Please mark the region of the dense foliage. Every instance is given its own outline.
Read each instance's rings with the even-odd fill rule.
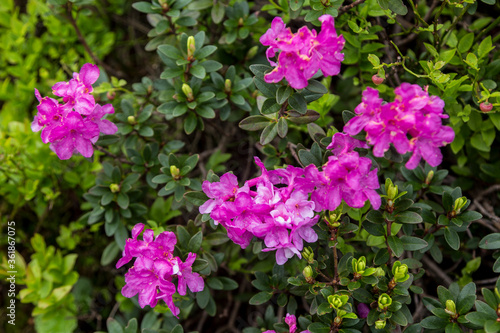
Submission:
[[[500,332],[500,160],[498,132],[500,128],[500,2],[492,0],[405,0],[281,0],[277,1],[161,0],[142,1],[120,0],[3,0],[0,4],[0,217],[2,250],[14,246],[6,235],[15,221],[15,256],[1,250],[0,275],[5,282],[16,266],[16,326],[7,322],[8,288],[2,288],[1,331],[9,332],[67,333],[72,332],[146,333],[219,332],[344,332]]]

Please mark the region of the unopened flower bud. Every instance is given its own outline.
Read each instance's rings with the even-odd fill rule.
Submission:
[[[244,25],[244,21],[242,17],[240,17],[238,21],[238,26],[240,27]]]
[[[112,193],[116,193],[120,191],[120,186],[117,184],[114,183],[110,185],[109,188]]]
[[[108,91],[106,95],[108,99],[109,100],[113,100],[116,96],[116,95],[115,91]]]
[[[352,265],[354,273],[362,274],[365,270],[366,266],[366,258],[363,256],[358,259],[355,259],[355,257],[352,261]]]
[[[375,85],[379,85],[383,83],[384,82],[384,78],[381,77],[377,74],[376,74],[372,76],[372,81]]]
[[[398,194],[398,186],[396,185],[391,184],[388,189],[387,195],[389,199],[394,200],[394,199]]]
[[[481,111],[486,113],[491,111],[493,108],[493,104],[492,104],[488,102],[482,102],[484,103],[480,103],[480,109]]]
[[[386,310],[392,303],[392,299],[388,294],[384,293],[380,295],[378,299],[378,305],[381,310]]]
[[[187,42],[187,56],[188,60],[192,60],[194,56],[194,52],[196,51],[195,40],[193,36],[189,36]]]
[[[186,96],[188,101],[190,102],[194,100],[194,97],[192,89],[188,84],[184,83],[182,86],[182,90],[185,95]]]
[[[258,51],[258,46],[253,46],[255,47],[250,48],[248,52],[247,51],[246,59],[249,60],[255,57]]]
[[[328,296],[328,301],[331,307],[338,309],[345,305],[347,303],[349,296],[345,295],[341,295],[336,294]]]
[[[308,283],[312,283],[313,281],[313,271],[311,267],[309,265],[304,268],[302,273],[305,279]]]
[[[434,176],[434,171],[432,170],[431,169],[427,175],[425,182],[425,184],[429,185],[431,182]]]
[[[408,271],[408,266],[405,264],[401,264],[401,262],[397,261],[393,264],[392,272],[394,276],[394,281],[397,282],[404,282],[404,281],[408,280],[409,276]]]
[[[375,270],[374,276],[379,277],[383,277],[385,276],[385,272],[381,267],[377,267]]]
[[[384,329],[386,325],[386,321],[384,320],[379,320],[375,321],[375,328],[378,329]]]
[[[134,125],[137,124],[136,120],[134,116],[128,116],[127,120],[130,125]]]
[[[174,179],[178,179],[180,175],[180,171],[175,165],[171,165],[170,167],[170,171],[172,176]]]
[[[452,300],[448,300],[447,299],[446,304],[445,312],[451,315],[456,315],[456,306],[454,301]]]
[[[226,79],[225,81],[224,88],[226,93],[230,93],[231,91],[232,83],[230,79]]]
[[[460,214],[461,209],[467,204],[467,199],[464,195],[463,197],[457,198],[455,201],[453,210],[457,215]]]
[[[311,247],[305,247],[302,252],[302,256],[306,259],[309,264],[313,263],[314,261],[314,253]]]

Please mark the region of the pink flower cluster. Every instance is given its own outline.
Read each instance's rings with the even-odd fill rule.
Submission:
[[[285,322],[289,327],[289,333],[300,333],[297,331],[297,321],[295,316],[287,313],[286,317],[285,318]],[[264,332],[262,333],[276,333],[276,331],[272,330],[268,330]],[[300,332],[301,333],[310,333],[309,329],[304,331]]]
[[[291,86],[296,89],[301,89],[307,86],[307,80],[311,78],[320,68],[324,76],[337,75],[340,71],[340,62],[344,60],[344,54],[340,53],[344,46],[345,40],[342,35],[338,36],[335,29],[333,16],[327,15],[322,15],[318,20],[322,22],[321,31],[318,35],[315,30],[311,31],[305,26],[299,29],[297,33],[293,34],[289,28],[287,28],[282,19],[278,17],[274,18],[270,29],[260,38],[260,42],[265,46],[269,46],[266,52],[267,57],[272,66],[277,66],[270,73],[266,74],[264,78],[267,83],[275,83],[281,81],[284,76]],[[271,60],[280,49],[281,51],[279,54],[277,63]]]
[[[93,145],[98,139],[100,133],[107,134],[114,134],[117,130],[117,126],[108,120],[102,119],[106,114],[115,113],[112,104],[98,105],[91,94],[93,90],[92,85],[99,78],[99,70],[97,66],[88,63],[82,66],[80,73],[74,73],[73,78],[68,82],[58,82],[52,87],[54,95],[62,97],[63,104],[59,104],[58,100],[48,97],[42,97],[36,88],[35,95],[39,102],[38,113],[34,118],[31,127],[34,132],[42,130],[41,137],[44,143],[51,143],[50,148],[63,160],[69,159],[77,151],[85,157],[90,157],[93,153]]]
[[[413,154],[406,164],[407,169],[416,169],[422,157],[430,166],[438,166],[442,161],[442,155],[439,148],[451,143],[454,138],[454,132],[452,128],[442,124],[442,119],[449,117],[443,113],[444,101],[436,96],[429,96],[428,92],[415,84],[404,83],[399,87],[395,89],[396,99],[392,102],[383,104],[378,91],[369,87],[363,92],[362,103],[357,106],[355,111],[358,115],[350,120],[344,128],[344,132],[350,135],[357,135],[361,130],[365,130],[367,142],[374,146],[373,153],[376,157],[382,157],[392,143],[399,154],[404,154],[411,151]]]
[[[376,168],[372,170],[372,161],[366,157],[361,157],[355,148],[369,148],[366,144],[343,133],[337,133],[332,137],[332,142],[327,148],[332,150],[333,156],[328,157],[328,161],[323,167],[323,171],[319,172],[313,165],[306,166],[306,176],[316,185],[316,190],[311,194],[311,198],[316,204],[316,211],[327,210],[333,210],[339,206],[343,199],[348,206],[355,208],[362,208],[368,199],[374,209],[378,209],[382,203],[379,195],[376,191],[380,186],[378,179]]]
[[[224,174],[218,182],[204,182],[202,188],[209,198],[199,209],[202,214],[210,213],[211,218],[225,227],[228,233],[228,237],[243,248],[247,247],[254,236],[264,240],[265,247],[263,251],[276,250],[276,262],[281,265],[295,254],[300,258],[304,240],[310,243],[316,241],[318,237],[313,228],[320,216],[314,214],[323,210],[333,210],[338,207],[343,199],[349,206],[361,208],[368,199],[376,210],[380,207],[380,198],[376,191],[379,187],[376,169],[371,170],[371,160],[360,156],[353,148],[364,147],[362,142],[340,133],[336,133],[330,146],[334,154],[320,172],[312,163],[304,169],[290,166],[284,169],[266,170],[259,158],[254,159],[261,169],[262,175],[247,181],[243,187],[239,187],[237,177],[229,173]]]
[[[199,274],[192,272],[192,265],[196,258],[196,253],[189,253],[185,262],[173,255],[174,248],[177,241],[175,233],[166,231],[160,234],[154,240],[154,232],[150,228],[144,231],[142,241],[137,239],[144,228],[144,224],[137,224],[132,231],[132,238],[127,239],[122,257],[115,266],[119,268],[135,258],[134,264],[125,275],[125,285],[122,289],[123,296],[130,298],[138,294],[139,305],[143,308],[147,305],[155,307],[159,299],[163,300],[174,315],[178,316],[180,311],[173,301],[173,296],[176,291],[181,295],[186,295],[187,287],[193,292],[198,292],[204,290],[204,280]],[[173,281],[174,276],[177,280],[177,288]]]

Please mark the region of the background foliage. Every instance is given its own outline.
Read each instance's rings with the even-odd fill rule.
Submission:
[[[158,1],[96,0],[8,0],[0,2],[0,221],[3,235],[9,221],[16,221],[18,304],[15,330],[5,322],[4,302],[0,314],[2,329],[8,332],[133,332],[260,332],[270,328],[283,333],[289,329],[281,323],[286,313],[296,313],[301,330],[332,332],[384,331],[500,331],[498,277],[500,270],[499,166],[500,94],[497,84],[500,73],[500,4],[493,0],[440,1],[386,0],[331,1],[300,0],[260,1],[164,0]],[[200,191],[203,180],[216,181],[223,172],[232,171],[242,182],[258,174],[252,157],[258,155],[269,169],[287,164],[321,166],[328,158],[326,146],[349,118],[375,74],[385,80],[377,88],[386,101],[394,99],[394,89],[402,82],[416,83],[446,101],[445,111],[456,134],[455,141],[442,151],[446,158],[438,170],[427,166],[410,171],[404,168],[401,155],[393,154],[377,160],[383,196],[395,184],[400,195],[389,210],[386,196],[380,210],[341,208],[316,227],[320,240],[309,248],[313,254],[278,267],[272,254],[261,252],[262,243],[255,242],[245,250],[229,241],[224,230],[197,210],[206,198]],[[96,101],[113,104],[117,113],[110,119],[119,127],[118,135],[102,137],[91,161],[79,156],[61,162],[29,127],[37,108],[33,88],[48,96],[52,84],[65,80],[87,62],[99,64],[102,74],[95,86]],[[176,231],[179,256],[195,251],[199,257],[195,270],[204,276],[207,286],[202,292],[177,299],[182,312],[179,320],[173,317],[166,306],[141,309],[135,299],[124,298],[120,292],[126,270],[114,268],[132,227],[140,221],[156,231]],[[280,84],[265,84],[262,78],[268,64],[259,37],[268,29],[273,16],[280,16],[295,31],[300,26],[319,27],[318,17],[326,13],[335,17],[336,30],[346,38],[341,75],[329,78],[316,77],[305,90],[298,91]],[[342,317],[330,297],[341,289],[349,298],[342,311],[357,313],[357,303],[373,305],[367,319],[343,318],[341,325],[334,326],[335,317]],[[396,262],[408,265],[410,277],[390,288]],[[378,303],[380,294],[391,293],[392,303],[385,311]],[[0,276],[5,280],[7,258],[2,250]],[[376,320],[387,319],[386,328],[374,330]],[[188,49],[188,36],[194,36],[195,52]],[[364,255],[368,271],[357,265]],[[484,112],[484,102],[492,103],[492,111]],[[3,300],[7,300],[7,288],[2,288]],[[5,236],[0,243],[6,249]]]

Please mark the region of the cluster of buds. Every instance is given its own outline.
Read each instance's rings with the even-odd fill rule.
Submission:
[[[397,199],[401,197],[407,193],[406,191],[399,193],[397,185],[394,185],[391,179],[387,178],[385,184],[385,190],[387,194],[381,196],[386,198],[387,199],[386,210],[391,214],[394,210],[394,204]]]
[[[376,271],[376,269],[372,267],[367,268],[366,265],[366,259],[363,255],[358,259],[354,258],[352,261],[352,267],[354,274],[354,279],[355,281],[360,279],[360,277],[373,275]]]
[[[396,261],[393,265],[392,270],[393,277],[388,286],[391,291],[394,287],[395,287],[397,283],[401,283],[404,282],[410,278],[410,276],[408,272],[408,267],[406,264],[402,264],[400,261]]]

